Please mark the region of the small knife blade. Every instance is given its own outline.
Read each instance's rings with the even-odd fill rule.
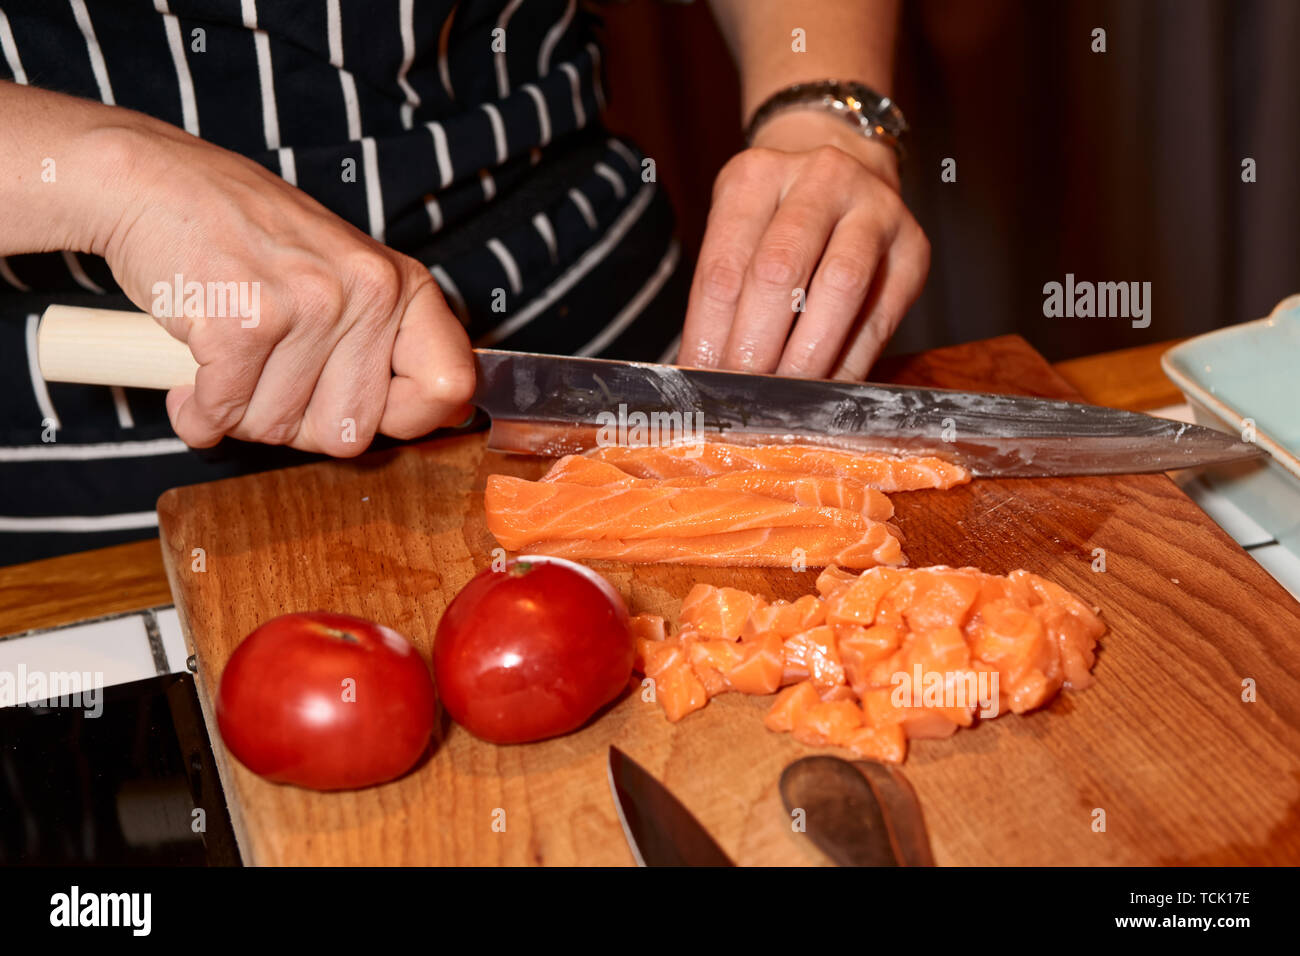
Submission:
[[[889,454],[932,455],[962,464],[976,476],[1029,477],[1155,472],[1249,458],[1262,454],[1258,446],[1212,429],[1125,411],[1058,400],[952,390],[801,379],[649,364],[478,349],[478,385],[473,401],[493,418],[489,446],[499,451],[553,456],[580,452],[641,429],[647,444],[662,444],[665,428],[674,440],[695,439],[701,429],[712,438],[748,445],[764,442],[816,444]]]
[[[801,820],[807,837],[839,866],[930,866],[934,864],[919,802],[901,770],[869,761],[850,762],[834,756],[809,756],[791,763],[782,773],[779,788],[787,812]]]
[[[734,866],[732,862],[703,827],[669,790],[642,767],[616,747],[609,748],[608,773],[610,787],[626,839],[639,866]]]

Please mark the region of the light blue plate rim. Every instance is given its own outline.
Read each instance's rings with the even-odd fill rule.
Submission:
[[[1258,339],[1263,329],[1277,328],[1279,319],[1300,322],[1300,293],[1280,301],[1267,317],[1202,334],[1177,345],[1165,352],[1161,358],[1161,368],[1190,401],[1200,405],[1220,419],[1231,431],[1242,432],[1246,418],[1257,419],[1259,410],[1235,407],[1210,390],[1210,378],[1214,375],[1203,371],[1205,364],[1200,357],[1208,344],[1218,349],[1241,347]],[[1300,479],[1300,450],[1284,444],[1266,429],[1255,424],[1256,441],[1283,467]],[[1289,367],[1294,369],[1300,357],[1291,356]]]

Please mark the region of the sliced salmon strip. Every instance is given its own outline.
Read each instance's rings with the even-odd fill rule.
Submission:
[[[702,487],[760,495],[811,507],[827,507],[853,511],[871,520],[886,521],[894,516],[893,505],[885,494],[853,478],[784,473],[759,470],[728,472],[708,476],[698,475],[679,476],[661,481],[635,477],[608,461],[586,456],[572,455],[559,459],[541,480],[547,482],[561,482],[595,486],[623,485],[628,487],[643,483],[675,487]]]
[[[690,537],[629,540],[561,539],[536,540],[526,546],[532,552],[576,559],[609,560],[637,563],[661,563],[724,567],[822,567],[833,564],[862,569],[884,564],[897,565],[906,562],[899,541],[884,524],[874,524],[865,531],[857,532],[841,528],[778,528],[723,533]]]
[[[723,473],[706,479],[694,476],[665,479],[664,484],[675,486],[702,483],[705,487],[759,494],[808,506],[837,508],[855,512],[870,520],[887,521],[894,516],[894,505],[883,492],[857,479],[847,477],[808,475],[753,470]]]
[[[723,533],[784,528],[816,529],[823,528],[856,533],[858,538],[881,525],[848,510],[804,506],[756,495],[716,489],[655,486],[590,486],[556,482],[529,481],[511,476],[493,475],[487,479],[485,502],[488,528],[506,550],[519,551],[538,541],[560,539],[603,540],[628,540],[706,537]]]
[[[609,462],[583,455],[568,455],[557,460],[540,480],[544,482],[577,484],[595,487],[614,485],[632,486],[643,480],[631,475]]]
[[[969,474],[960,466],[935,458],[921,457],[909,458],[864,454],[829,448],[803,445],[771,445],[748,447],[716,442],[706,442],[701,444],[634,448],[610,446],[593,450],[590,456],[616,465],[622,470],[637,477],[666,479],[687,476],[710,476],[725,472],[761,470],[806,475],[853,478],[884,493],[932,488],[946,489],[969,481]]]

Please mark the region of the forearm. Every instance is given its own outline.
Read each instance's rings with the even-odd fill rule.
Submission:
[[[131,164],[123,154],[128,137],[121,136],[122,131],[164,125],[135,112],[71,96],[0,81],[0,221],[0,255],[68,249],[101,254],[123,207]]]
[[[851,80],[863,83],[884,94],[891,93],[898,14],[898,0],[800,0],[799,4],[785,0],[709,0],[738,66],[742,84],[742,114],[746,122],[762,102],[775,92],[795,83],[828,79]],[[805,52],[795,52],[795,29],[802,29]]]

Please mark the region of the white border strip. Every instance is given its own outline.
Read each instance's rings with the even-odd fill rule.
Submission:
[[[51,516],[29,517],[0,516],[0,532],[87,532],[149,528],[158,526],[158,517],[155,511],[95,516]]]
[[[613,223],[602,238],[582,255],[572,266],[526,306],[508,320],[487,333],[473,344],[480,347],[490,346],[500,342],[517,331],[554,303],[595,268],[624,237],[642,216],[652,200],[656,188],[654,184],[645,184]]]
[[[680,259],[681,249],[678,241],[673,239],[665,255],[656,269],[643,286],[605,328],[587,344],[575,352],[576,356],[584,357],[597,355],[607,347],[639,316],[646,306],[660,291],[675,269]]]
[[[49,443],[36,445],[0,447],[0,462],[78,461],[159,456],[163,455],[187,453],[190,449],[178,438],[160,439],[126,442],[83,444],[69,444]]]

